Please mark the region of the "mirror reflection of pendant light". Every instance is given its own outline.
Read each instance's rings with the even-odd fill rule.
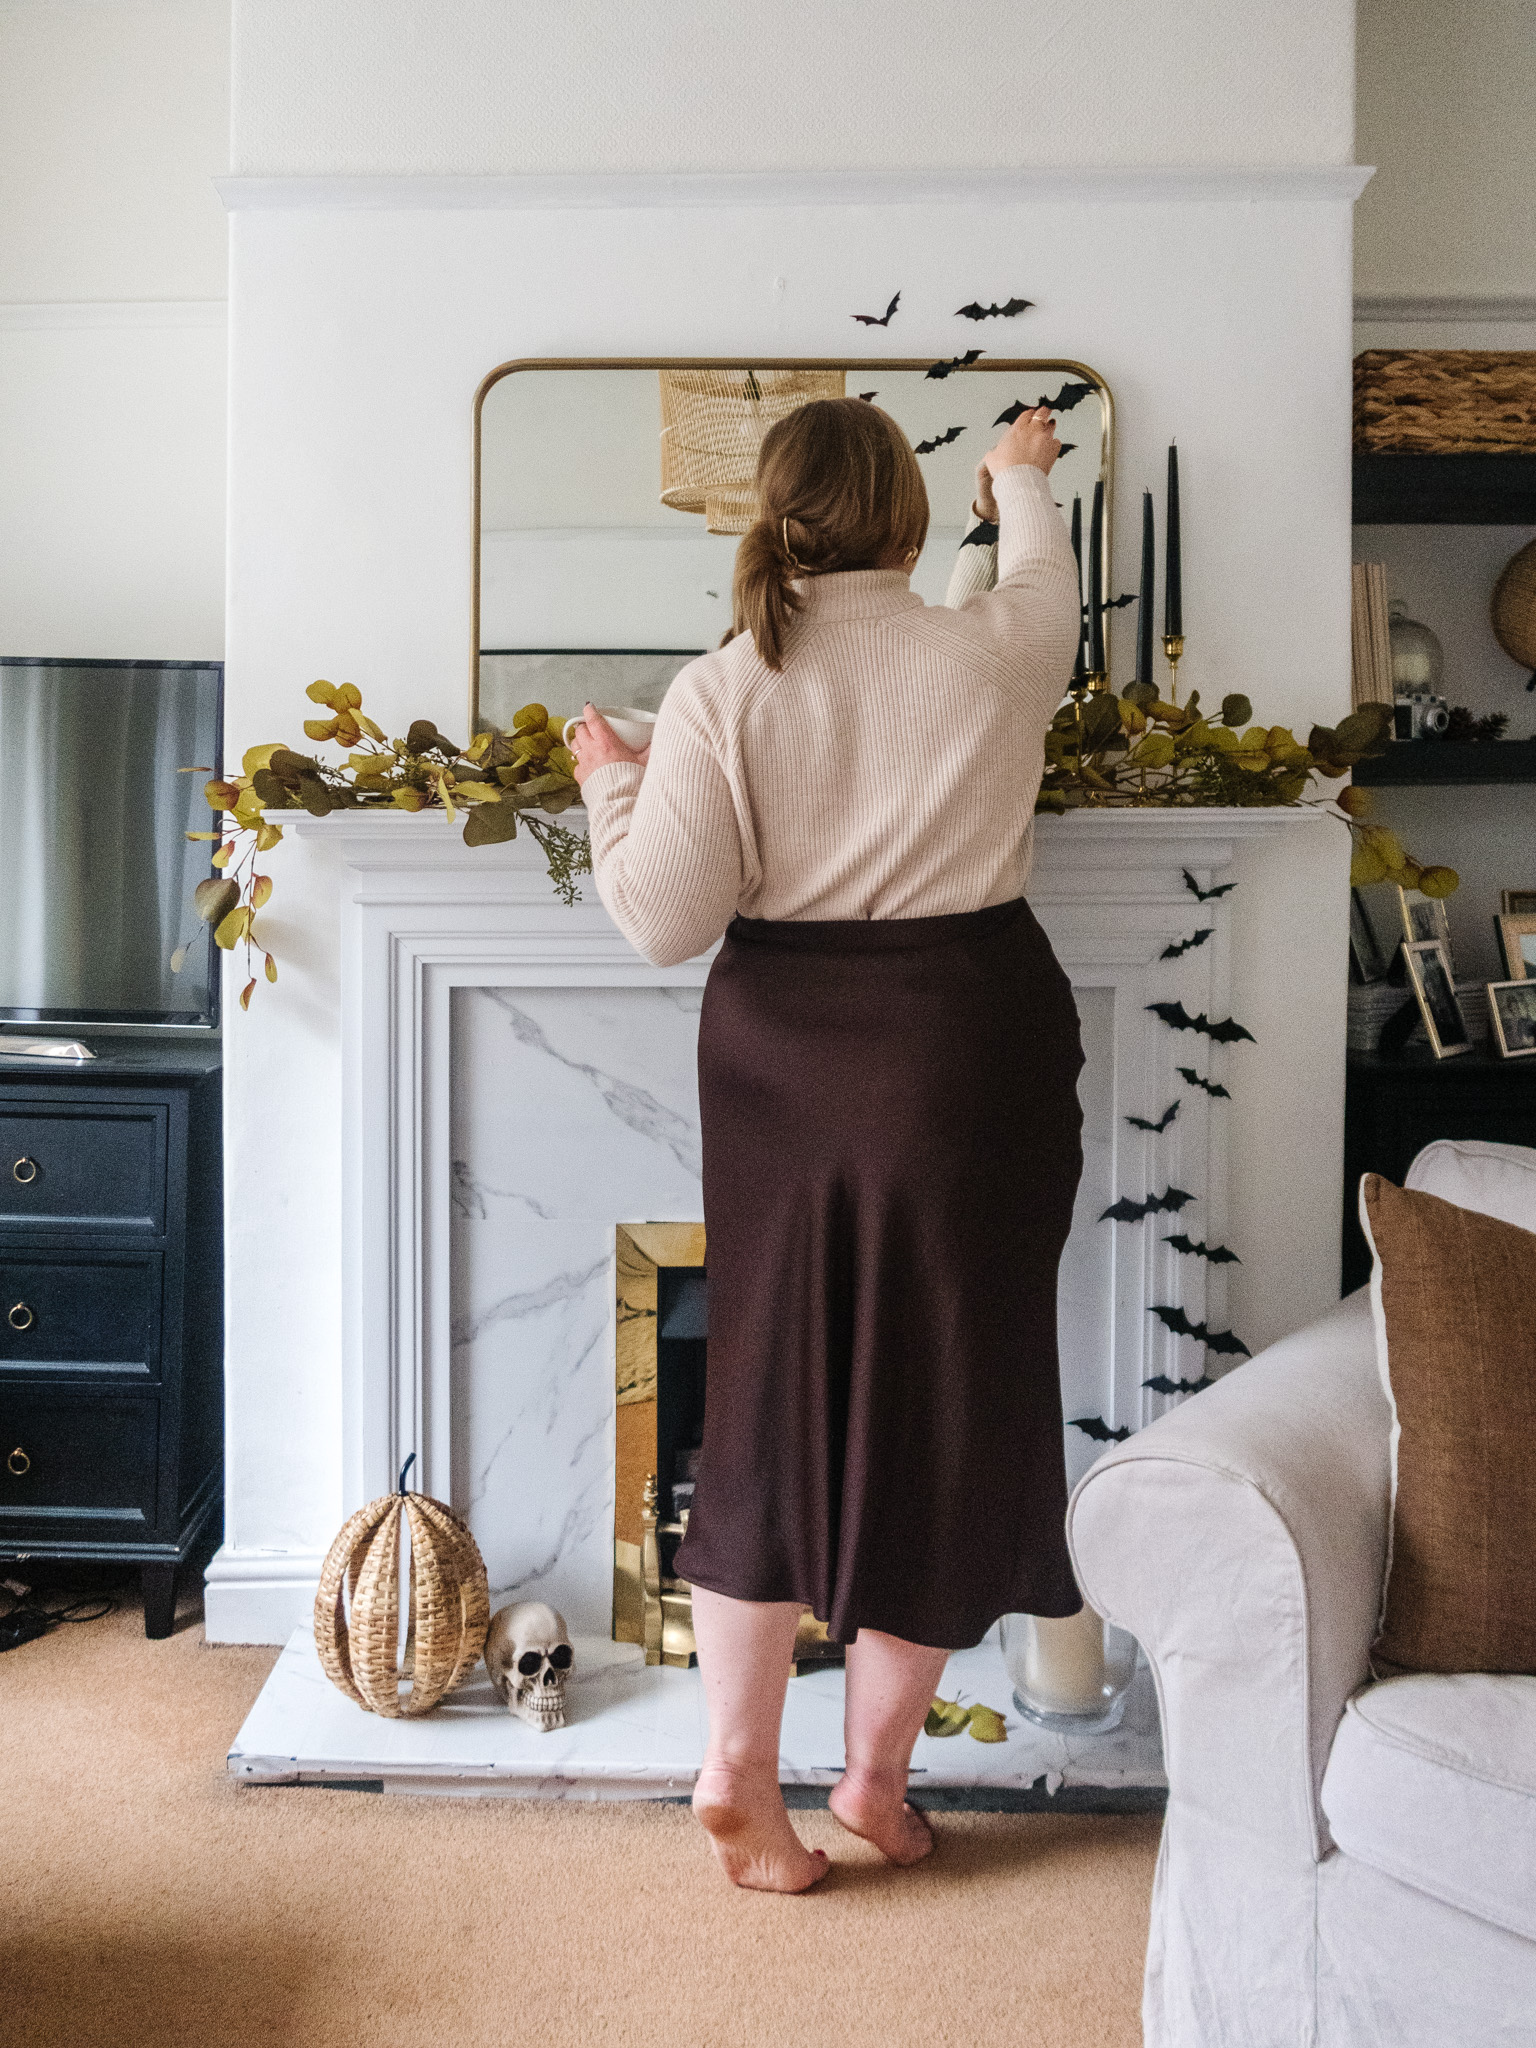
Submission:
[[[758,514],[754,483],[758,453],[763,436],[772,425],[811,400],[846,396],[846,375],[842,370],[712,368],[660,370],[661,503],[675,510],[703,514],[710,533],[744,534]]]

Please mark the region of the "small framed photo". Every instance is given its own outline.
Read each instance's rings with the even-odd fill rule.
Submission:
[[[1530,889],[1511,890],[1507,889],[1501,891],[1501,914],[1506,915],[1529,915],[1536,914],[1536,888]]]
[[[1454,982],[1454,952],[1451,942],[1448,915],[1445,902],[1441,899],[1427,897],[1418,891],[1398,888],[1405,939],[1409,942],[1436,942],[1442,946]]]
[[[1506,977],[1512,981],[1536,979],[1536,912],[1501,915],[1496,921]]]
[[[1472,1049],[1472,1038],[1458,1000],[1446,953],[1438,940],[1405,942],[1401,951],[1432,1050],[1437,1059],[1466,1052]]]
[[[1493,1032],[1501,1055],[1508,1059],[1536,1054],[1536,978],[1488,984],[1487,991]]]
[[[1360,984],[1369,984],[1381,980],[1386,976],[1389,964],[1377,939],[1361,889],[1351,889],[1350,914],[1350,950],[1352,978]]]

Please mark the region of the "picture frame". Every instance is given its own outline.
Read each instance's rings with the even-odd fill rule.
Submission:
[[[1503,961],[1505,978],[1510,981],[1536,980],[1536,910],[1526,913],[1500,915],[1495,921]]]
[[[1389,963],[1378,940],[1361,889],[1353,888],[1350,899],[1350,954],[1352,979],[1362,984],[1370,984],[1385,979]]]
[[[1409,980],[1418,1003],[1426,1035],[1436,1060],[1472,1051],[1472,1036],[1461,1008],[1444,946],[1437,940],[1404,941],[1402,953]]]
[[[1516,1058],[1536,1055],[1536,976],[1486,985],[1493,1035],[1502,1058]]]
[[[1455,954],[1451,939],[1448,913],[1444,899],[1426,897],[1419,890],[1397,889],[1405,938],[1410,943],[1435,942],[1442,946],[1453,984],[1455,980]]]
[[[1501,889],[1501,915],[1521,915],[1536,914],[1536,888],[1526,889]]]

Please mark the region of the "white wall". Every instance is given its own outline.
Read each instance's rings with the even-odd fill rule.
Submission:
[[[564,0],[237,0],[233,167],[245,173],[463,173],[1002,167],[1045,164],[1338,163],[1351,161],[1353,132],[1353,12],[1345,0],[1288,0],[1262,8],[1218,0],[1099,0],[973,0],[948,8],[917,0]]]
[[[228,166],[228,11],[226,0],[12,0],[0,7],[0,448],[0,652],[194,660],[223,653],[226,218],[211,180]]]

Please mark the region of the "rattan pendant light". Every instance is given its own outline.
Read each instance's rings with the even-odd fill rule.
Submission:
[[[467,1676],[483,1650],[489,1619],[488,1575],[477,1544],[464,1522],[442,1503],[404,1488],[414,1453],[401,1473],[399,1488],[352,1514],[326,1556],[315,1603],[315,1641],[325,1675],[359,1705],[386,1718],[424,1715]],[[409,1551],[404,1652],[400,1645],[403,1536]]]
[[[813,399],[844,397],[847,384],[842,370],[707,368],[661,370],[661,502],[674,510],[703,514],[710,533],[744,534],[758,513],[754,482],[759,448],[765,432],[776,422]]]

